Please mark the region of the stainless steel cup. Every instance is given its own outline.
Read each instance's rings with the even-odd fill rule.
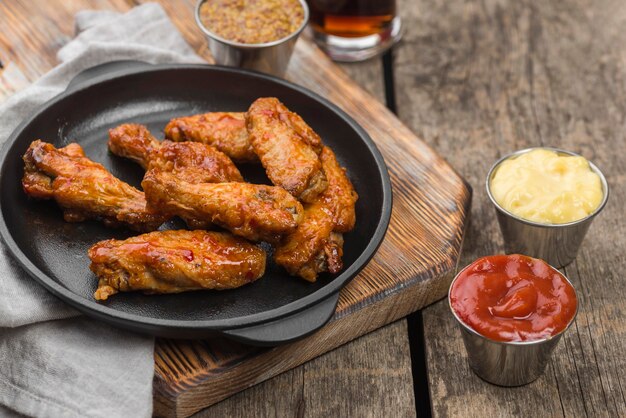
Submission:
[[[558,268],[565,266],[572,262],[576,257],[581,244],[590,225],[595,216],[599,214],[606,204],[609,194],[608,184],[602,172],[593,164],[589,162],[590,168],[599,175],[603,189],[603,200],[596,210],[585,218],[573,222],[561,224],[543,224],[523,219],[507,211],[498,204],[492,195],[490,187],[491,181],[501,163],[506,160],[539,148],[555,151],[560,154],[579,156],[575,153],[559,149],[547,147],[537,147],[517,151],[502,158],[496,162],[487,175],[486,185],[487,193],[496,210],[497,218],[504,238],[505,250],[507,254],[523,254],[544,260],[549,264]]]
[[[450,309],[460,328],[471,369],[481,378],[490,383],[501,386],[520,386],[530,383],[538,378],[544,371],[554,349],[564,333],[573,323],[578,311],[578,304],[575,313],[571,320],[563,330],[555,335],[541,340],[518,342],[502,342],[493,340],[481,335],[466,324],[458,317],[451,304],[450,297],[448,297]],[[449,295],[456,280],[465,268],[454,279],[450,287]]]
[[[309,10],[305,0],[299,0],[304,10],[304,18],[301,26],[294,32],[284,38],[271,42],[256,44],[244,44],[225,39],[212,32],[204,26],[200,18],[200,7],[207,0],[200,0],[197,4],[195,14],[196,23],[207,37],[209,48],[217,64],[256,70],[280,77],[284,76],[296,42],[299,35],[305,27],[309,18]]]

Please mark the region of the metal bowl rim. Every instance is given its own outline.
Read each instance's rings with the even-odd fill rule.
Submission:
[[[273,47],[285,43],[294,38],[297,38],[307,25],[309,20],[310,12],[307,4],[305,0],[298,0],[304,11],[303,23],[296,30],[285,37],[270,42],[250,44],[232,41],[218,35],[207,28],[203,23],[200,17],[200,6],[208,0],[198,0],[195,10],[195,19],[196,23],[203,33],[209,38],[235,48],[252,50]]]
[[[579,298],[575,288],[567,276],[551,265],[546,263],[551,269],[561,275],[572,288],[576,299],[576,309],[573,316],[565,327],[557,333],[541,339],[528,341],[500,341],[492,339],[481,334],[472,328],[459,317],[452,306],[451,301],[451,292],[454,285],[460,275],[477,261],[488,256],[487,256],[476,259],[476,260],[466,266],[456,274],[450,285],[448,293],[448,305],[456,321],[467,331],[473,335],[481,338],[492,343],[507,346],[532,346],[541,344],[558,338],[568,330],[574,322],[577,316],[579,308]]]
[[[601,212],[607,203],[609,195],[609,188],[607,180],[601,170],[589,160],[577,153],[553,147],[547,147],[541,146],[527,148],[513,152],[502,157],[494,163],[487,174],[486,183],[486,189],[488,197],[497,210],[507,216],[527,225],[542,228],[561,228],[578,225],[591,220]],[[503,162],[509,159],[517,157],[521,155],[537,149],[543,149],[556,152],[560,154],[582,157],[587,161],[592,171],[600,177],[603,189],[603,199],[597,208],[590,214],[585,217],[575,221],[557,224],[550,224],[537,222],[525,219],[516,215],[505,209],[496,201],[491,192],[490,185],[492,177]]]

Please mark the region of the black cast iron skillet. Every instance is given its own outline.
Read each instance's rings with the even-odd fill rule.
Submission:
[[[2,149],[0,179],[0,232],[13,256],[31,276],[57,296],[86,314],[119,327],[160,336],[187,338],[199,338],[219,335],[257,345],[275,345],[304,337],[324,325],[334,313],[339,290],[362,269],[375,253],[385,234],[390,217],[392,198],[389,178],[383,159],[370,138],[351,118],[331,103],[310,91],[285,81],[262,74],[224,67],[196,65],[152,65],[131,61],[123,61],[92,68],[79,75],[64,92],[45,104],[15,130]],[[139,188],[143,172],[136,164],[112,155],[107,150],[108,129],[126,122],[145,123],[158,137],[167,122],[173,117],[211,111],[245,111],[254,100],[264,96],[276,96],[306,120],[335,152],[341,164],[346,167],[360,198],[357,204],[357,227],[345,236],[344,270],[338,275],[322,274],[314,284],[289,276],[269,259],[266,274],[261,280],[238,289],[225,291],[201,291],[170,295],[145,295],[138,292],[117,294],[104,303],[97,303],[92,297],[98,281],[88,268],[87,248],[100,240],[112,238],[123,239],[133,235],[131,231],[107,228],[97,222],[65,223],[55,202],[30,200],[22,190],[20,180],[23,174],[22,156],[32,140],[41,139],[60,147],[72,142],[81,144],[89,157],[107,167],[113,174]],[[270,184],[259,165],[239,165],[246,181]],[[180,221],[171,221],[164,228],[184,228]]]

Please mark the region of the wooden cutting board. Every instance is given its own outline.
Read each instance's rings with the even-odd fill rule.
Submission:
[[[328,324],[318,332],[300,341],[274,348],[257,348],[219,339],[190,341],[158,339],[155,349],[154,411],[157,416],[185,417],[245,389],[286,371],[358,337],[407,315],[445,296],[458,260],[471,200],[471,188],[446,162],[411,132],[384,106],[354,83],[309,41],[299,40],[286,77],[324,96],[352,116],[370,135],[380,150],[388,166],[393,190],[393,209],[388,232],[378,252],[361,273],[341,291],[336,313]]]

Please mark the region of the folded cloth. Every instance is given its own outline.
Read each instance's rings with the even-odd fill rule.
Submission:
[[[138,417],[152,415],[153,338],[119,330],[94,320],[84,317],[50,294],[27,275],[11,257],[4,243],[0,241],[0,416],[19,415],[50,417]],[[63,91],[73,76],[85,69],[108,61],[130,59],[156,63],[203,63],[183,39],[159,5],[148,3],[123,14],[107,11],[83,11],[76,15],[76,37],[58,52],[59,65],[30,86],[7,99],[0,108],[0,144],[4,143],[15,127],[41,104]]]

